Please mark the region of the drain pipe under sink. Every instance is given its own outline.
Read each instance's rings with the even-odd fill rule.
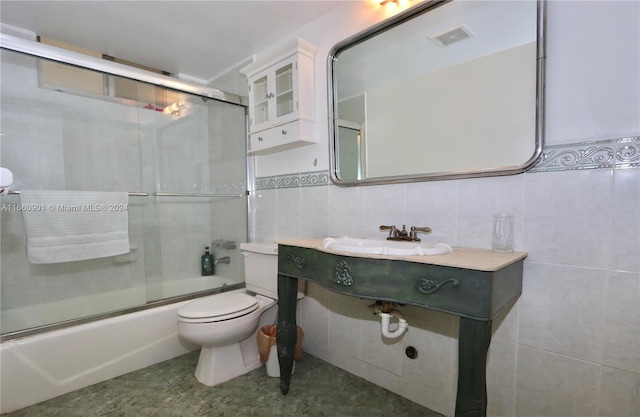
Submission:
[[[381,305],[377,303],[371,306],[373,309],[374,314],[378,314],[381,319],[381,330],[383,336],[390,339],[394,339],[402,336],[408,327],[408,323],[402,314],[399,311],[390,309],[390,303],[386,302]],[[398,321],[396,330],[390,331],[391,318],[395,316]]]

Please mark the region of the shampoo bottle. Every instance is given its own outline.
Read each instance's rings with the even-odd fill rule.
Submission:
[[[205,254],[201,258],[201,271],[203,276],[214,275],[214,261],[213,256],[210,252],[208,245],[205,249]]]

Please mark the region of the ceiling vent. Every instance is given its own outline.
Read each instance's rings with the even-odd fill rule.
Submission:
[[[457,26],[453,27],[439,33],[429,36],[429,39],[437,43],[442,46],[447,46],[451,44],[462,40],[474,36],[473,32],[468,28],[462,24]]]

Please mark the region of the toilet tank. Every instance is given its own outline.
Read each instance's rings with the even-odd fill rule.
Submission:
[[[278,247],[276,243],[240,243],[240,250],[244,258],[246,290],[259,294],[278,300],[277,287],[278,255]],[[298,294],[297,299],[304,298],[305,280],[299,280],[298,285]]]

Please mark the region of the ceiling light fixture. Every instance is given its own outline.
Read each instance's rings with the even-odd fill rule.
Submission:
[[[184,108],[184,103],[179,103],[177,102],[167,106],[163,109],[163,113],[168,114],[170,114],[176,116],[180,116],[181,112]]]

